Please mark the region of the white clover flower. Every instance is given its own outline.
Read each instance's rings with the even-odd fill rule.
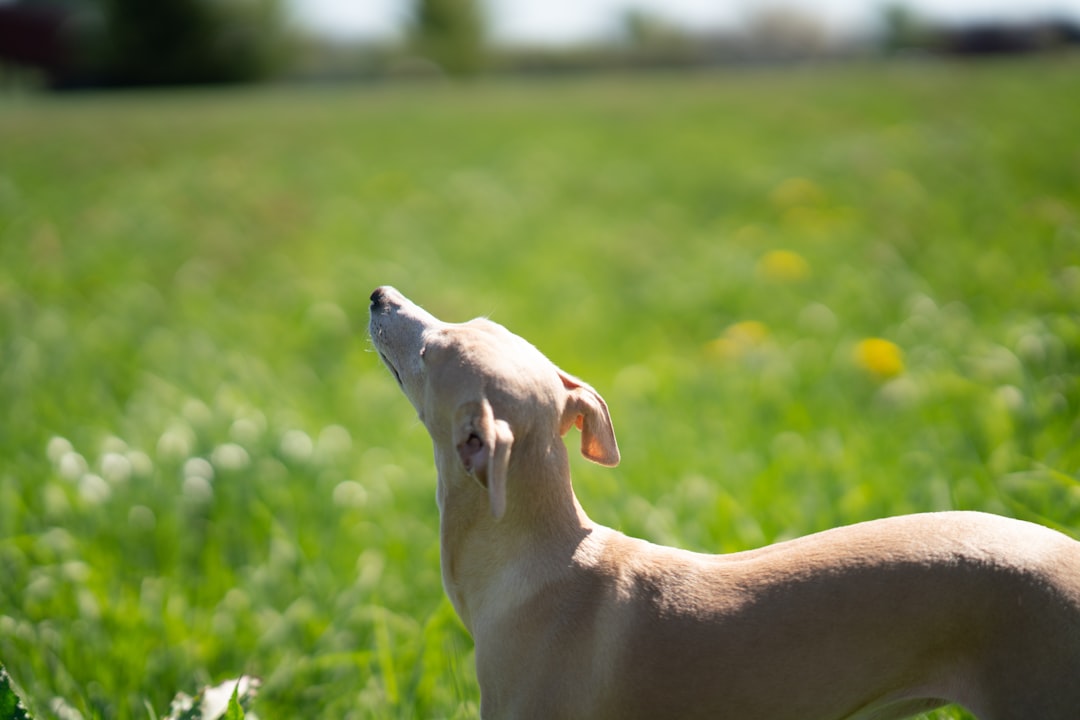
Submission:
[[[85,562],[77,560],[72,560],[62,563],[61,568],[61,572],[66,579],[78,584],[85,584],[91,575],[91,567]]]
[[[321,461],[328,461],[348,453],[352,447],[352,439],[348,430],[343,426],[335,424],[323,428],[318,437],[316,451]]]
[[[211,454],[211,461],[212,465],[226,471],[236,471],[244,469],[250,465],[250,457],[247,451],[241,445],[234,443],[225,443],[215,448]]]
[[[314,444],[310,436],[303,431],[294,429],[286,431],[283,435],[280,442],[280,451],[288,458],[296,462],[300,462],[307,461],[311,457],[314,448]]]
[[[178,460],[191,454],[194,448],[195,438],[193,430],[189,426],[179,423],[174,423],[160,437],[157,444],[157,455],[161,458],[169,460]]]
[[[83,500],[89,504],[94,505],[100,504],[109,498],[111,491],[109,484],[100,476],[92,473],[86,473],[79,479],[78,486],[78,491]]]
[[[213,418],[213,413],[207,404],[200,400],[195,398],[189,398],[185,402],[181,410],[182,417],[194,426],[204,426],[210,423]]]
[[[228,680],[216,686],[205,688],[203,692],[200,717],[207,718],[219,718],[224,716],[232,696],[235,691],[239,697],[254,696],[257,692],[261,683],[259,679],[248,676],[243,676],[239,678]],[[248,712],[245,717],[251,717],[252,713]]]
[[[73,555],[76,545],[75,537],[68,531],[61,527],[53,527],[46,531],[38,537],[38,548],[63,556]]]
[[[198,457],[192,457],[185,462],[183,468],[183,474],[187,477],[199,477],[209,481],[214,478],[214,473],[213,466],[206,459]]]
[[[88,469],[88,464],[81,454],[74,451],[67,451],[60,459],[58,466],[59,474],[64,478],[73,482],[77,481]]]
[[[358,482],[351,480],[340,482],[333,490],[332,497],[334,504],[343,508],[357,508],[362,507],[367,503],[368,497],[367,490]]]
[[[190,501],[198,503],[209,503],[213,498],[213,488],[208,479],[197,475],[190,475],[184,478],[182,489],[183,496]]]
[[[65,438],[58,436],[53,436],[48,442],[46,450],[46,454],[50,461],[55,465],[59,464],[64,455],[74,451],[72,444]]]
[[[105,480],[115,485],[116,484],[126,483],[130,478],[133,471],[132,464],[126,456],[116,452],[108,452],[102,457],[101,464],[101,473]]]
[[[137,450],[127,451],[125,456],[131,466],[133,476],[146,477],[152,474],[153,470],[153,462],[149,456],[144,452]]]
[[[60,720],[84,720],[83,716],[80,712],[61,697],[54,697],[51,701],[49,706],[52,714]]]
[[[909,376],[905,375],[890,380],[882,385],[878,394],[880,399],[891,405],[902,408],[910,408],[920,402],[923,394],[922,390],[916,381]]]
[[[261,425],[255,419],[247,417],[237,419],[230,425],[229,436],[236,442],[243,445],[252,445],[256,443],[263,433],[265,422]]]
[[[103,443],[103,451],[107,453],[113,453],[124,454],[128,449],[128,444],[121,438],[114,436],[108,436]]]

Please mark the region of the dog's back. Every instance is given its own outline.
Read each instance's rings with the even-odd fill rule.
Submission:
[[[1080,554],[1080,543],[1045,527],[982,513],[950,512],[906,516],[845,527],[743,553],[707,556],[654,545],[598,527],[561,582],[549,583],[521,607],[506,608],[503,620],[492,624],[491,644],[504,650],[522,644],[535,650],[550,645],[558,651],[534,653],[538,660],[507,671],[511,656],[499,650],[487,657],[477,636],[478,669],[493,691],[486,696],[493,717],[684,718],[740,717],[801,720],[905,717],[953,702],[963,704],[982,718],[1074,718],[1080,716]]]

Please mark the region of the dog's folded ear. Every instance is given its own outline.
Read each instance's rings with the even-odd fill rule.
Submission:
[[[491,512],[496,519],[500,519],[506,511],[506,489],[509,460],[514,437],[509,424],[495,418],[490,404],[486,399],[462,403],[455,412],[453,439],[459,457],[465,470],[487,489]]]
[[[560,433],[564,435],[568,432],[571,426],[575,426],[582,432],[581,445],[581,452],[584,457],[601,465],[613,467],[619,464],[620,454],[606,402],[592,387],[575,377],[559,370],[559,375],[568,394],[560,425]]]

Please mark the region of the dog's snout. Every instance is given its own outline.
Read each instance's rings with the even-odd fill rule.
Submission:
[[[370,306],[372,310],[376,310],[382,307],[386,304],[388,295],[389,288],[384,286],[380,286],[373,291],[370,297],[371,302]]]
[[[373,291],[370,297],[371,302],[370,307],[370,312],[383,312],[395,307],[399,308],[406,303],[405,297],[392,286],[380,286]]]

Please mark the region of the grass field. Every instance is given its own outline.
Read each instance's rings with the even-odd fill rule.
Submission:
[[[246,673],[265,679],[255,710],[261,718],[475,718],[478,700],[469,639],[444,599],[439,580],[434,475],[429,440],[364,336],[371,288],[389,282],[446,320],[487,314],[533,341],[557,363],[594,384],[610,403],[624,464],[611,471],[574,459],[577,493],[594,519],[648,539],[707,551],[732,551],[868,518],[950,508],[989,510],[1080,533],[1080,63],[1061,57],[1040,62],[888,66],[507,84],[0,99],[0,655],[37,717],[156,718],[175,694]]]

